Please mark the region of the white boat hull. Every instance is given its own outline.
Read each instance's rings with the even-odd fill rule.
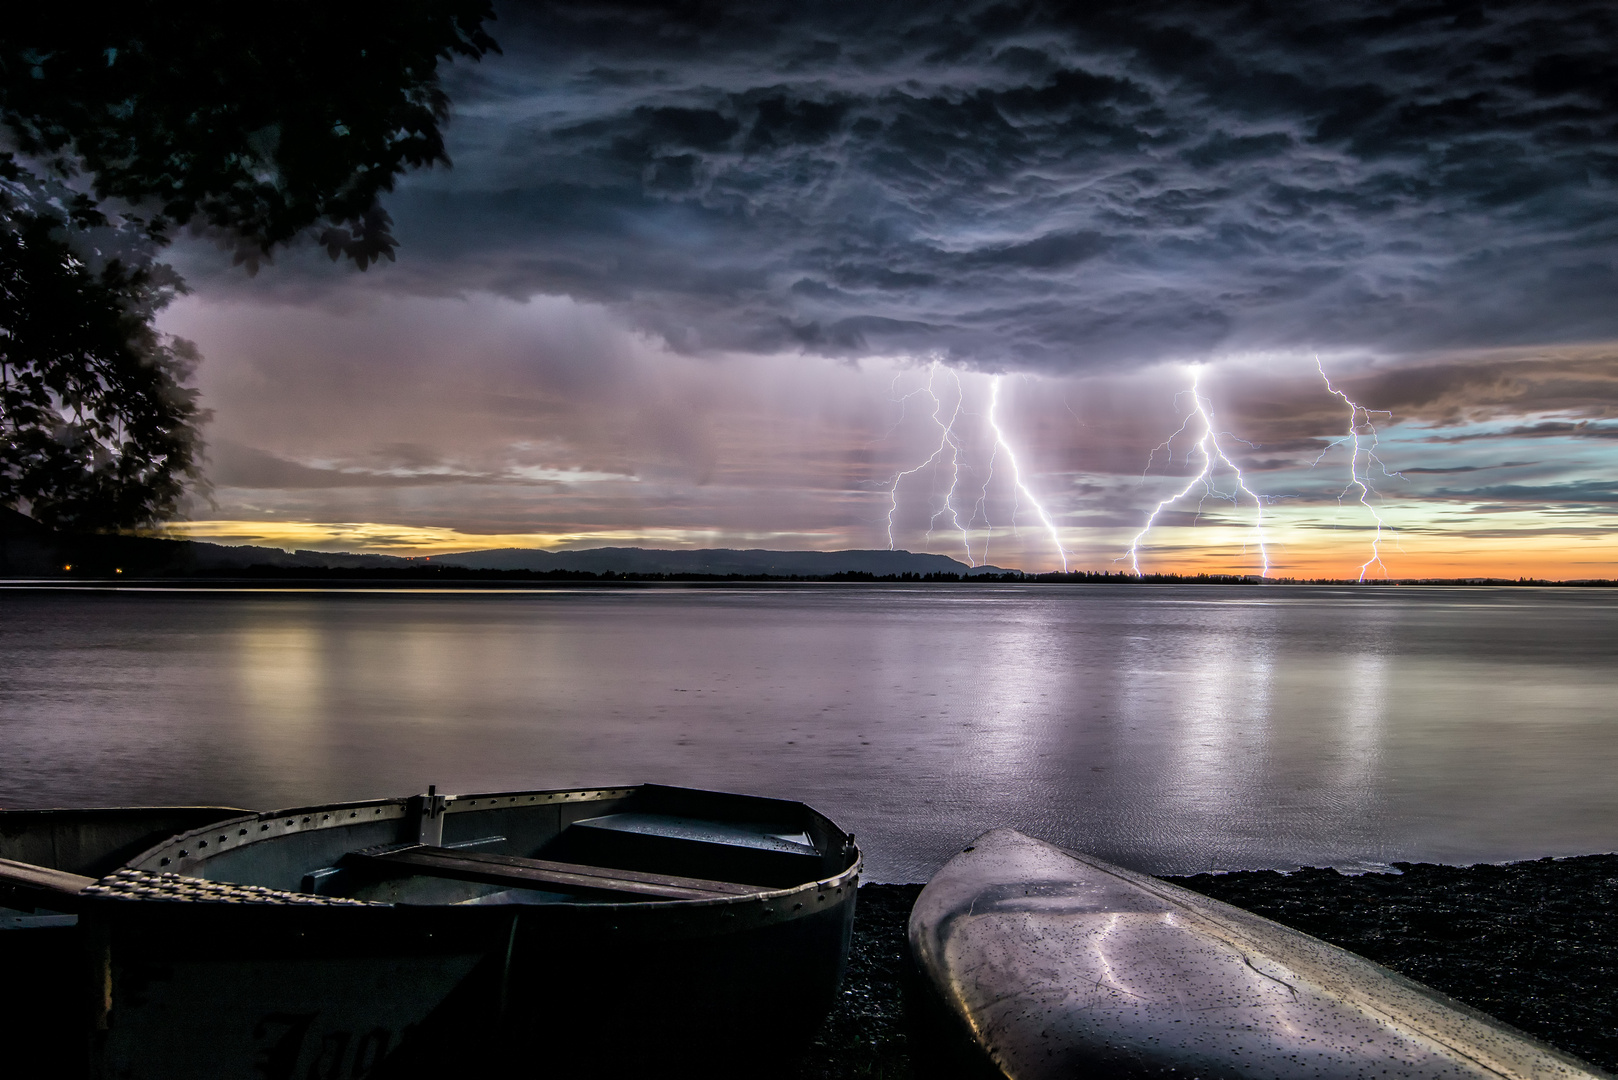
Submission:
[[[935,1010],[976,1049],[976,1068],[1017,1080],[1103,1076],[1390,1078],[1582,1078],[1600,1075],[1589,1067],[1441,994],[1322,941],[1207,897],[1002,828],[985,834],[947,864],[919,896],[908,927],[912,955]]]

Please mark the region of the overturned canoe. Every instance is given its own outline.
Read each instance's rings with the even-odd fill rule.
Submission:
[[[909,945],[921,982],[923,1009],[941,1037],[969,1046],[955,1063],[966,1072],[1024,1080],[1077,1076],[1322,1077],[1589,1078],[1600,1073],[1453,1000],[1344,950],[1221,902],[1006,829],[985,833],[938,872],[916,901],[909,925]]]
[[[653,1067],[666,1072],[770,1060],[806,1042],[832,1001],[846,961],[860,862],[851,837],[800,803],[650,785],[638,787],[439,796],[338,804],[215,820],[163,840],[100,879],[18,864],[9,870],[13,903],[34,905],[25,917],[44,923],[57,911],[74,918],[72,949],[93,1072],[124,1077],[389,1076],[431,1068],[487,1068],[498,1074]]]

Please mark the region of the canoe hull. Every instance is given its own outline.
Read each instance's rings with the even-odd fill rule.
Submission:
[[[918,898],[909,926],[910,949],[935,1020],[971,1047],[969,1071],[1026,1080],[1086,1075],[1239,1077],[1592,1077],[1590,1068],[1483,1015],[1353,954],[1207,897],[1002,829],[985,834],[943,868]]]

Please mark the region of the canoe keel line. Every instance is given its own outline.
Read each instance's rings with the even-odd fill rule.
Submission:
[[[1038,841],[1008,828],[986,833],[944,866],[917,899],[907,931],[920,989],[918,1012],[933,1025],[934,1042],[957,1050],[938,1054],[937,1072],[1033,1080],[1082,1077],[1302,1078],[1592,1078],[1595,1070],[1474,1010],[1359,957],[1276,923],[1179,887]]]
[[[46,856],[42,832],[72,833],[74,824],[42,812],[0,813],[0,858],[25,853],[30,861],[0,863],[0,952],[11,976],[0,996],[0,1028],[14,1053],[33,1044],[64,1065],[55,1074],[129,1078],[386,1077],[482,1067],[501,1077],[647,1069],[666,1074],[773,1062],[807,1042],[830,1005],[846,962],[860,862],[853,840],[822,816],[799,803],[647,785],[638,787],[414,797],[256,814],[193,812],[192,828],[160,836],[113,870],[83,842],[77,860]]]

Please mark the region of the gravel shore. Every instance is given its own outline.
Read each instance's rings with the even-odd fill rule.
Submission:
[[[1605,1070],[1618,1070],[1618,854],[1467,867],[1398,863],[1397,873],[1350,876],[1328,869],[1241,872],[1165,879],[1273,919],[1360,954],[1441,991]],[[799,1062],[794,1075],[804,1080],[859,1078],[906,1080],[914,1076],[900,990],[905,959],[905,924],[920,885],[864,885],[859,892],[853,950],[840,999],[810,1052]]]

